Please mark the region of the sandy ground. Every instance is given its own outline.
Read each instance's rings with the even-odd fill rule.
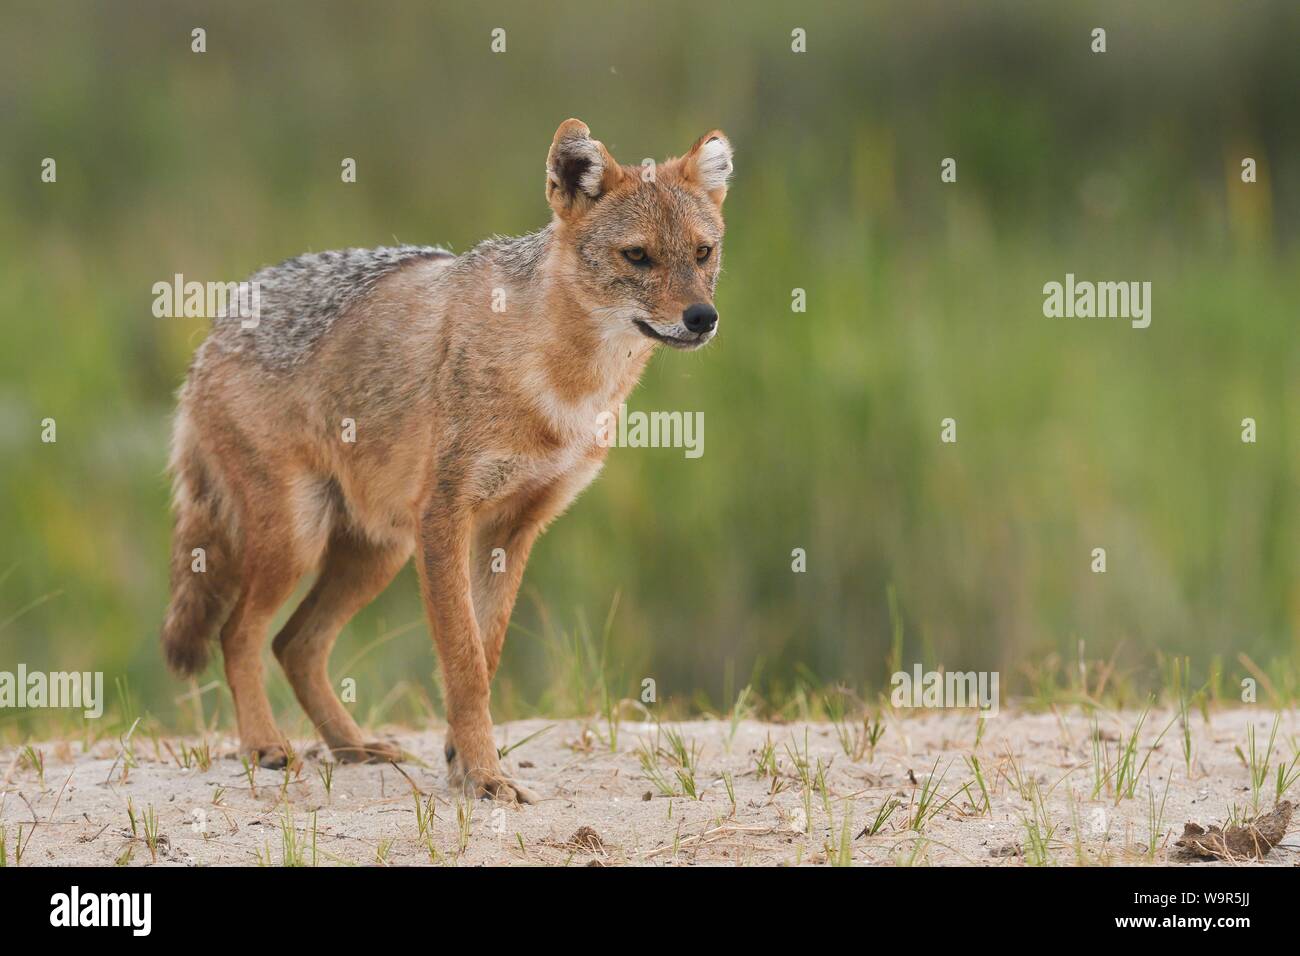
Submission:
[[[1243,708],[1192,719],[1194,757],[1188,774],[1178,723],[1151,749],[1171,715],[1151,713],[1140,732],[1135,765],[1148,759],[1131,797],[1115,797],[1113,772],[1096,798],[1091,720],[1080,714],[1004,714],[989,720],[977,747],[976,720],[968,711],[884,718],[884,732],[873,752],[848,754],[831,724],[694,722],[666,725],[623,722],[612,750],[604,722],[529,720],[498,727],[498,742],[505,746],[544,731],[506,754],[504,766],[540,794],[539,805],[520,807],[466,800],[447,786],[440,730],[391,733],[412,757],[401,766],[330,765],[309,741],[296,772],[257,770],[250,782],[230,739],[209,740],[210,764],[182,757],[184,738],[132,739],[130,760],[116,741],[101,741],[85,753],[77,741],[39,743],[45,779],[18,748],[0,749],[0,815],[9,866],[21,839],[23,865],[435,864],[702,865],[829,864],[1120,865],[1185,863],[1175,844],[1186,821],[1222,825],[1233,806],[1249,816],[1253,801],[1250,772],[1235,748],[1249,753],[1247,725],[1254,722],[1261,754],[1268,741],[1274,713]],[[1277,762],[1293,759],[1300,720],[1284,713],[1258,809],[1273,808]],[[1140,715],[1129,713],[1101,717],[1102,766],[1114,767]],[[1293,866],[1300,862],[1299,814],[1289,834],[1265,859],[1236,865]],[[977,757],[988,794],[988,808],[968,757]],[[691,770],[675,756],[672,735],[680,735]],[[896,801],[895,809],[869,833],[881,809]],[[1298,783],[1285,796],[1297,800]]]

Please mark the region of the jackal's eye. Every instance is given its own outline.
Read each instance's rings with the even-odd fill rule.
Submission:
[[[696,247],[695,256],[697,263],[703,263],[709,259],[713,248],[709,245],[702,244]]]
[[[626,260],[635,265],[640,266],[648,266],[650,262],[648,255],[643,247],[630,247],[622,250],[622,254]]]

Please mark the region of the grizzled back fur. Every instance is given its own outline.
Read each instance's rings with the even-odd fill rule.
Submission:
[[[258,271],[248,280],[259,287],[260,309],[257,327],[241,329],[242,319],[234,314],[214,320],[214,338],[222,351],[237,353],[249,349],[260,364],[275,369],[288,369],[303,361],[340,315],[371,292],[379,280],[412,261],[433,258],[451,258],[453,253],[431,246],[407,245],[369,249],[351,248],[344,250],[304,254]]]

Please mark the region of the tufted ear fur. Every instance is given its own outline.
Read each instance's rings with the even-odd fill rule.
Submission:
[[[578,119],[567,119],[557,130],[547,157],[547,180],[546,191],[548,202],[558,216],[568,218],[580,216],[588,210],[592,204],[616,185],[625,173],[601,142],[592,138],[588,127]]]
[[[682,160],[683,177],[705,191],[716,205],[721,206],[727,193],[728,181],[733,169],[731,144],[720,130],[714,130],[699,139]]]

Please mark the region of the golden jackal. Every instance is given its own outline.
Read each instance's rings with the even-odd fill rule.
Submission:
[[[719,319],[712,300],[721,261],[722,207],[732,166],[729,141],[716,130],[699,139],[685,156],[648,168],[620,166],[583,123],[572,118],[558,127],[547,158],[546,196],[554,214],[548,226],[524,238],[487,240],[460,257],[428,246],[308,254],[256,273],[261,308],[256,323],[221,317],[197,353],[179,397],[172,451],[175,521],[171,565],[171,599],[161,637],[167,661],[182,676],[204,667],[211,638],[219,634],[243,749],[266,766],[282,765],[287,755],[263,686],[261,651],[272,617],[307,572],[319,571],[314,585],[272,644],[301,704],[338,760],[400,760],[398,747],[366,739],[329,684],[327,658],[343,624],[381,592],[413,554],[442,669],[449,727],[445,749],[452,781],[479,795],[530,801],[533,794],[501,774],[489,710],[489,690],[530,548],[538,535],[595,477],[607,450],[596,435],[632,390],[656,344],[695,349],[714,337]],[[505,551],[505,570],[493,573],[493,551]]]

